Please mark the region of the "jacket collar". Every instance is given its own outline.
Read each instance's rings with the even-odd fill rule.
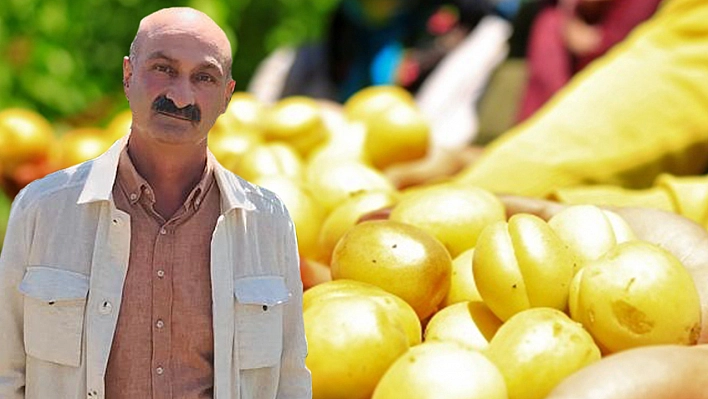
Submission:
[[[103,154],[93,161],[82,191],[76,204],[84,204],[101,201],[112,201],[112,193],[121,152],[127,144],[129,135],[126,135],[115,143]],[[214,175],[220,190],[222,213],[227,213],[236,208],[241,208],[251,211],[257,208],[248,198],[249,189],[246,183],[220,165],[209,150],[208,155],[215,166]]]
[[[249,200],[248,195],[252,190],[246,182],[222,166],[209,150],[207,156],[210,157],[214,165],[214,175],[221,194],[221,201],[222,213],[225,214],[236,208],[241,208],[250,211],[256,210],[256,206]]]
[[[120,155],[128,140],[128,135],[126,135],[111,146],[108,151],[93,160],[82,191],[76,204],[85,204],[100,201],[107,201],[111,200],[112,191],[116,176],[117,168]]]

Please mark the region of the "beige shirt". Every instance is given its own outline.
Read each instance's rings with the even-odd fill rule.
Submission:
[[[202,399],[211,398],[213,394],[213,339],[211,305],[210,255],[211,236],[220,213],[220,197],[218,187],[214,182],[212,162],[207,162],[202,178],[189,194],[183,206],[167,221],[154,208],[155,200],[151,186],[135,169],[126,148],[121,152],[113,195],[117,208],[131,216],[130,258],[123,290],[123,297],[106,373],[106,394],[109,399],[157,398]]]
[[[112,194],[120,155],[126,143],[122,140],[97,159],[58,172],[30,184],[15,198],[0,261],[0,399],[113,399],[106,393],[106,373],[123,298],[131,247],[131,216],[117,208]],[[220,213],[210,240],[214,389],[214,399],[311,399],[311,375],[304,363],[307,352],[302,313],[302,291],[294,226],[283,203],[272,193],[240,179],[214,161],[214,177],[220,193]]]

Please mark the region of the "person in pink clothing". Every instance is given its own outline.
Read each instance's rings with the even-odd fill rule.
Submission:
[[[635,27],[652,16],[657,9],[661,0],[558,0],[539,11],[533,24],[528,44],[527,56],[529,73],[528,84],[520,107],[518,119],[522,121],[531,116],[559,90],[568,83],[571,77],[625,38]]]

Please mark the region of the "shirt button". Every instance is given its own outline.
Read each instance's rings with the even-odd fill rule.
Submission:
[[[167,230],[164,228],[163,227],[160,231],[160,234],[163,235],[167,234]]]
[[[164,270],[158,270],[156,273],[158,277],[158,278],[162,278],[166,275],[165,274]]]
[[[158,319],[156,323],[156,327],[159,329],[162,329],[164,327],[164,323],[163,320],[159,319]]]
[[[137,198],[137,194],[133,193],[130,194],[130,199],[132,200],[136,200]]]
[[[163,367],[159,366],[155,369],[155,371],[158,375],[162,375],[164,372],[164,371]]]
[[[99,313],[105,315],[107,315],[111,313],[112,309],[112,305],[110,302],[106,301],[104,301],[101,305],[99,309]]]

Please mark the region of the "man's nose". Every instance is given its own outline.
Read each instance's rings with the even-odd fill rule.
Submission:
[[[174,104],[179,108],[183,108],[189,105],[194,104],[194,98],[195,100],[194,92],[188,79],[180,79],[175,81],[171,88],[170,88],[166,94],[166,97],[173,101]]]

